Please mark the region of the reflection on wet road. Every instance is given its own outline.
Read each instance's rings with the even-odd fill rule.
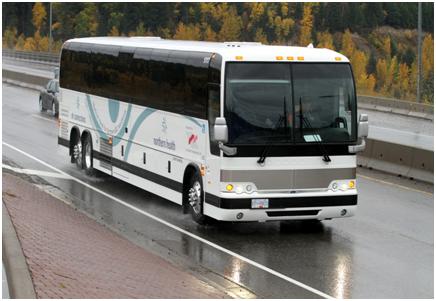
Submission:
[[[371,174],[358,178],[359,198],[359,208],[356,216],[348,219],[340,219],[314,224],[300,222],[238,223],[217,222],[207,227],[201,227],[192,222],[189,215],[182,215],[180,207],[158,197],[113,178],[102,175],[95,179],[89,178],[69,164],[66,149],[57,145],[57,129],[55,119],[51,122],[32,116],[38,113],[35,92],[3,85],[3,141],[8,143],[77,178],[140,210],[136,211],[75,181],[52,177],[43,177],[46,182],[75,197],[74,204],[143,246],[163,250],[187,259],[248,288],[259,297],[274,298],[318,298],[318,295],[239,258],[216,248],[214,244],[226,249],[331,296],[338,298],[433,298],[433,195],[371,180]],[[43,170],[48,172],[53,170],[3,145],[3,161],[15,164],[27,169]],[[177,231],[143,215],[140,211],[145,211],[178,227],[192,235]],[[194,238],[195,235],[212,243],[208,244]]]

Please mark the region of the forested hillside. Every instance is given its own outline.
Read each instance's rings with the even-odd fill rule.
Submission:
[[[116,35],[135,36],[153,35],[165,38],[216,41],[257,41],[267,44],[273,44],[307,46],[310,42],[316,47],[322,47],[336,50],[349,57],[352,63],[359,94],[379,95],[412,100],[416,99],[417,61],[417,3],[219,3],[53,3],[53,15],[52,30],[54,39],[52,50],[59,51],[64,40],[74,37]],[[3,3],[3,47],[34,51],[48,51],[49,3]],[[433,103],[433,86],[434,70],[433,3],[423,3],[423,97],[426,102]]]

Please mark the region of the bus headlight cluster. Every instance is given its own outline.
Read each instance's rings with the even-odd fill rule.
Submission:
[[[340,191],[345,191],[356,188],[356,181],[354,180],[347,180],[343,181],[336,181],[332,183],[331,182],[330,189],[333,191],[342,190]]]
[[[239,183],[235,184],[230,183],[226,184],[225,189],[226,192],[233,192],[238,194],[245,193],[251,193],[255,191],[256,189],[254,185],[250,183]]]

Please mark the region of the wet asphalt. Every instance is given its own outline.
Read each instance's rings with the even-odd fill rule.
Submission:
[[[16,147],[57,168],[129,204],[156,216],[174,225],[333,297],[340,298],[434,298],[434,227],[433,186],[387,176],[381,179],[377,173],[366,170],[358,171],[359,205],[357,215],[351,218],[331,220],[312,225],[298,222],[238,223],[218,222],[206,227],[196,225],[188,215],[182,215],[180,207],[154,195],[118,180],[104,175],[92,178],[86,176],[69,163],[66,148],[57,145],[57,131],[56,120],[38,112],[37,105],[38,96],[36,92],[3,84],[3,133],[3,141]],[[44,177],[45,182],[72,196],[74,205],[138,244],[151,249],[171,261],[184,262],[191,270],[202,269],[226,278],[245,287],[261,298],[319,298],[316,294],[276,276],[160,223],[72,180]],[[52,171],[47,167],[3,145],[3,163],[30,169]]]

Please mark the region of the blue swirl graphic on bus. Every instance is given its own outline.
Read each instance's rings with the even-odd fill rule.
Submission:
[[[113,123],[115,123],[118,117],[119,112],[120,108],[120,103],[117,101],[112,99],[108,99],[108,108],[110,117]]]
[[[100,121],[93,107],[90,95],[86,94],[86,98],[89,112],[93,123],[100,137],[108,141],[108,136],[102,128],[100,124]],[[123,126],[119,128],[119,132],[115,134],[113,138],[113,146],[117,145],[121,141],[124,130],[127,125],[130,118],[131,113],[132,109],[132,105],[130,103],[127,108],[127,112],[123,122]],[[111,115],[111,120],[114,121],[112,114],[117,115],[119,114],[119,109],[120,107],[119,102],[109,99],[109,112]],[[115,116],[115,120],[119,116]],[[111,104],[117,102],[115,105]],[[110,110],[112,105],[112,111]]]

